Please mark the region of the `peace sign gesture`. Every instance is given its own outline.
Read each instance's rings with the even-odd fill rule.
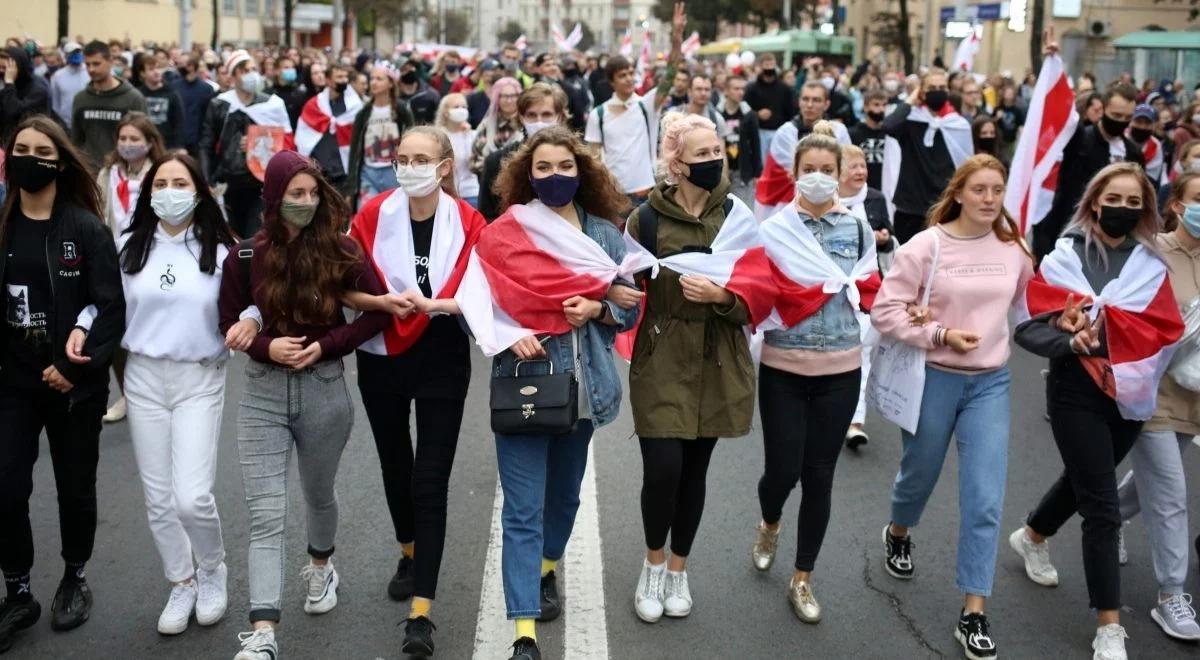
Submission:
[[[1060,49],[1059,43],[1055,39],[1055,31],[1053,25],[1044,30],[1042,37],[1043,56],[1048,57],[1059,53]]]
[[[1100,338],[1104,323],[1104,313],[1102,310],[1094,323],[1089,325],[1074,335],[1071,341],[1071,347],[1077,353],[1083,355],[1091,355],[1092,351],[1100,348]]]
[[[1056,318],[1056,324],[1059,330],[1073,334],[1078,332],[1084,329],[1088,322],[1087,315],[1084,311],[1084,307],[1086,302],[1086,298],[1081,297],[1077,303],[1074,303],[1074,295],[1069,293],[1067,297],[1065,307],[1062,313]]]

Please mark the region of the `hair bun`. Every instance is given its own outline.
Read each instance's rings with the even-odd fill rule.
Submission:
[[[811,134],[821,135],[833,138],[836,138],[836,136],[832,122],[828,120],[823,119],[816,122],[811,129]]]

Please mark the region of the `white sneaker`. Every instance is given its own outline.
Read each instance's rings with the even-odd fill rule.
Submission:
[[[1128,564],[1129,559],[1124,536],[1124,523],[1118,531],[1118,558],[1120,567]]]
[[[225,615],[227,607],[227,566],[222,562],[214,571],[208,571],[201,569],[197,569],[198,596],[196,607],[196,616],[198,624],[202,626],[209,626],[216,623]]]
[[[664,611],[664,595],[665,591],[666,563],[655,566],[644,560],[644,564],[635,595],[635,610],[638,617],[649,624],[659,621]]]
[[[186,584],[173,585],[169,599],[158,620],[157,629],[160,634],[167,635],[178,635],[187,629],[190,618],[195,608],[197,600],[197,588],[194,581]]]
[[[337,588],[339,584],[339,578],[331,559],[324,566],[318,566],[310,563],[303,568],[300,575],[307,583],[307,595],[304,607],[305,612],[311,614],[323,614],[333,609],[337,603]]]
[[[1124,641],[1128,636],[1124,628],[1118,624],[1109,624],[1098,628],[1092,644],[1094,651],[1093,660],[1127,660],[1127,656]]]
[[[1051,562],[1048,549],[1048,541],[1038,544],[1029,539],[1023,526],[1012,533],[1009,538],[1010,545],[1014,551],[1024,559],[1026,573],[1030,580],[1042,586],[1055,587],[1059,584],[1057,571]]]
[[[1177,639],[1191,641],[1200,640],[1200,625],[1196,620],[1196,611],[1191,607],[1192,599],[1188,593],[1173,595],[1165,601],[1161,601],[1151,611],[1151,617],[1168,636]]]
[[[238,637],[243,649],[234,656],[234,660],[276,660],[278,656],[278,648],[275,638],[274,629],[270,627],[263,627],[252,631],[239,633]]]
[[[106,413],[102,418],[103,422],[108,423],[114,423],[125,419],[127,412],[127,402],[125,397],[121,396],[112,406],[107,409]]]
[[[666,574],[663,605],[663,611],[666,616],[678,618],[689,616],[693,603],[688,582],[688,577],[686,571],[676,572],[668,570]]]

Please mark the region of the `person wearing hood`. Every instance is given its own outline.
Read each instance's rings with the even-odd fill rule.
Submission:
[[[34,114],[50,112],[50,101],[47,81],[42,77],[34,75],[31,61],[26,51],[18,47],[7,47],[0,62],[4,67],[3,77],[4,85],[0,92],[0,143],[7,140],[8,136],[25,117]]]
[[[398,66],[401,73],[397,91],[398,99],[408,104],[418,125],[428,125],[433,123],[440,100],[440,94],[421,79],[418,69],[418,62],[413,59],[406,59]]]
[[[116,126],[128,112],[135,111],[146,113],[147,107],[144,97],[129,83],[114,76],[113,71],[114,65],[108,45],[94,39],[83,48],[85,65],[91,82],[74,100],[71,124],[71,139],[89,158],[93,167],[97,169],[107,155],[116,148]]]
[[[353,425],[354,410],[345,381],[342,358],[392,324],[388,313],[368,312],[347,323],[340,302],[352,290],[378,296],[386,292],[361,247],[343,232],[351,216],[345,200],[309,159],[292,150],[276,153],[266,167],[262,191],[263,227],[224,259],[218,302],[220,332],[227,337],[253,306],[262,317],[261,329],[245,349],[249,357],[237,425],[242,474],[250,517],[248,580],[251,631],[238,634],[242,646],[234,660],[273,660],[279,656],[275,632],[281,618],[289,456],[295,451],[307,510],[307,553],[310,558],[301,572],[307,614],[324,614],[336,607],[339,577],[332,562],[339,514],[335,483],[338,466]]]
[[[71,124],[74,100],[77,94],[86,87],[90,79],[83,63],[84,59],[81,45],[75,42],[69,42],[64,47],[66,65],[55,72],[50,79],[50,89],[51,109],[63,122],[69,131]]]

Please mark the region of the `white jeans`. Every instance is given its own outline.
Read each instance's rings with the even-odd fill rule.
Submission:
[[[878,344],[880,337],[879,333],[873,330],[869,314],[859,311],[855,312],[860,328],[861,350],[862,361],[861,366],[860,393],[858,401],[851,424],[861,425],[865,423],[867,408],[865,397],[866,389],[871,367],[871,358],[874,347]]]
[[[193,552],[200,568],[214,571],[224,560],[225,555],[219,518],[212,490],[214,480],[224,398],[226,369],[224,364],[206,366],[192,362],[178,362],[130,353],[125,374],[125,393],[128,404],[128,418],[137,465],[142,478],[150,529],[163,562],[166,578],[172,582],[187,580],[194,575]]]

